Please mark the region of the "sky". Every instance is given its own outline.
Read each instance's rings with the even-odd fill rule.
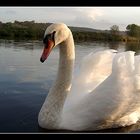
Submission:
[[[70,26],[87,27],[96,29],[109,30],[112,25],[118,25],[120,30],[126,30],[127,25],[130,24],[135,24],[140,25],[140,7],[0,7],[0,21],[5,22],[14,22],[15,20],[22,21],[30,21],[34,20],[36,22],[42,22],[44,23],[49,22],[54,23],[58,23],[62,22]]]

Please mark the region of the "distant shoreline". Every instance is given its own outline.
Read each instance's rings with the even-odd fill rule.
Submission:
[[[36,23],[33,21],[26,21],[22,22],[16,21],[13,24],[12,22],[4,23],[0,22],[0,39],[13,40],[42,40],[44,36],[44,33],[46,29],[51,23]],[[75,42],[94,41],[105,41],[110,42],[114,41],[127,42],[138,42],[140,41],[138,38],[127,35],[128,34],[124,31],[99,30],[90,28],[82,27],[72,27],[68,26],[71,30],[72,31]]]

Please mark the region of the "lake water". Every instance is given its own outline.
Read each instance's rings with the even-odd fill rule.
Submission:
[[[47,95],[48,91],[52,84],[55,78],[57,70],[58,62],[59,57],[58,48],[55,48],[50,55],[43,65],[39,60],[42,53],[43,45],[42,47],[42,42],[36,41],[26,41],[21,42],[0,40],[0,45],[0,133],[7,132],[24,132],[28,133],[29,132],[37,133],[43,132],[47,133],[60,132],[58,131],[48,131],[40,128],[38,125],[37,119],[39,111]],[[94,42],[92,43],[82,43],[76,44],[76,65],[80,61],[82,57],[91,52],[95,52],[99,50],[103,50],[111,48],[112,49],[116,49],[120,52],[131,50],[136,51],[136,55],[140,53],[140,45],[131,43],[132,44],[120,43],[104,43]],[[97,131],[102,133],[107,132],[111,133],[114,132],[122,132],[140,133],[140,124],[138,123],[135,125],[123,128]],[[69,131],[59,131],[64,133]]]

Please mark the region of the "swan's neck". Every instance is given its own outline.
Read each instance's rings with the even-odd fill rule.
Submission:
[[[49,93],[46,100],[43,105],[39,115],[40,115],[40,118],[45,119],[45,124],[41,124],[42,125],[46,125],[43,127],[50,129],[59,129],[59,125],[61,121],[61,116],[63,108],[64,103],[68,93],[69,93],[71,86],[71,82],[72,78],[73,68],[75,56],[74,43],[72,33],[71,35],[71,31],[70,34],[66,41],[65,41],[62,43],[61,44],[59,48],[60,48],[60,51],[59,66],[56,80]],[[41,123],[41,121],[39,122]]]

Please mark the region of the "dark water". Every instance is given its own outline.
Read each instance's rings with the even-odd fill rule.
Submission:
[[[39,61],[42,51],[42,42],[36,42],[28,41],[26,42],[6,41],[2,40],[4,41],[0,41],[0,133],[17,132],[23,132],[40,133],[44,132],[47,133],[60,132],[64,133],[68,133],[71,131],[50,131],[42,129],[38,126],[37,118],[40,109],[47,95],[48,91],[51,86],[54,79],[56,75],[58,62],[59,57],[58,48],[55,48],[50,55],[47,61],[43,64]],[[116,49],[120,52],[130,50],[136,51],[136,55],[140,53],[140,45],[132,43],[127,44],[123,43],[99,43],[88,43],[76,44],[76,65],[81,59],[81,58],[92,51],[104,50],[109,48]],[[98,131],[94,133],[100,132],[103,133],[107,132],[111,133],[118,132],[122,132],[140,133],[140,127],[139,122],[135,125],[123,128]]]

